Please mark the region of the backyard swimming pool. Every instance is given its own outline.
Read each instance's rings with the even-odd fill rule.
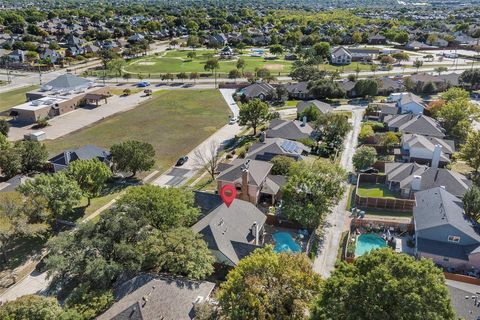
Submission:
[[[375,234],[371,233],[369,234],[363,234],[358,237],[357,240],[355,251],[355,257],[358,257],[372,250],[380,248],[387,247],[386,241],[382,238]]]
[[[283,252],[292,252],[296,253],[302,251],[301,246],[297,243],[295,241],[289,232],[276,232],[272,234],[273,240],[274,238],[275,244],[274,251],[278,253]]]

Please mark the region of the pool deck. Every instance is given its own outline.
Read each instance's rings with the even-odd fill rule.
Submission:
[[[305,252],[308,239],[308,235],[302,239],[301,240],[298,236],[297,230],[270,225],[265,225],[264,228],[265,229],[263,245],[275,245],[275,241],[272,236],[274,233],[279,232],[285,232],[290,233],[290,234],[295,241],[295,242],[301,246],[302,250],[302,252]]]

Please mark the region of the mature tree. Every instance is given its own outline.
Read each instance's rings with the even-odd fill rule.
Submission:
[[[46,174],[40,174],[35,177],[35,179],[27,181],[16,189],[25,196],[34,198],[39,197],[46,200],[46,205],[52,216],[52,220],[72,211],[74,207],[78,204],[81,198],[81,191],[77,183],[69,178],[63,171],[52,175]]]
[[[348,117],[346,115],[338,113],[328,113],[320,115],[314,125],[315,130],[319,133],[319,138],[324,142],[328,144],[336,147],[340,145],[347,134],[350,130],[351,126],[348,121]]]
[[[0,193],[0,246],[2,253],[4,263],[8,262],[7,251],[8,247],[18,238],[28,236],[38,236],[45,232],[48,228],[48,226],[40,221],[36,221],[30,217],[24,208],[24,199],[17,193],[4,193]]]
[[[67,175],[77,182],[83,194],[88,200],[88,206],[90,204],[91,199],[100,195],[102,190],[105,186],[106,181],[113,175],[109,167],[104,163],[95,158],[91,160],[78,160],[70,163],[67,170]]]
[[[196,166],[207,171],[210,175],[211,179],[214,180],[217,167],[221,159],[220,152],[220,147],[217,142],[212,140],[207,147],[202,149],[198,147],[194,152],[194,157],[195,155],[194,161]]]
[[[465,214],[473,220],[475,221],[479,221],[480,217],[480,188],[475,185],[473,185],[464,195],[462,199],[463,201],[464,208]]]
[[[413,66],[417,69],[417,73],[420,67],[421,68],[423,65],[423,61],[417,59],[413,62]]]
[[[255,250],[250,256],[241,260],[237,267],[229,272],[226,282],[222,284],[218,293],[218,300],[222,315],[227,319],[235,320],[250,319],[266,320],[271,319],[308,319],[308,308],[320,289],[320,278],[312,269],[310,260],[304,254],[275,253],[271,247]]]
[[[229,79],[233,79],[236,83],[237,78],[240,78],[242,76],[241,72],[237,69],[233,69],[229,71],[228,77]]]
[[[345,91],[338,82],[330,81],[326,79],[310,82],[308,86],[311,94],[317,99],[326,99],[343,98],[345,95]]]
[[[20,153],[17,148],[10,147],[4,150],[1,150],[0,155],[0,168],[1,172],[5,177],[10,178],[21,172],[22,168],[22,158]]]
[[[116,170],[120,171],[131,172],[133,177],[139,171],[148,171],[155,165],[155,151],[152,145],[148,143],[133,140],[129,140],[116,144],[112,145],[110,151],[114,165]]]
[[[426,109],[427,109],[429,113],[432,117],[437,118],[439,110],[441,110],[445,104],[445,102],[443,99],[439,99],[433,101],[428,104]]]
[[[200,76],[198,72],[191,72],[189,76],[190,80],[191,80],[195,81],[193,82],[196,83],[196,80],[200,78]]]
[[[403,31],[398,33],[397,33],[394,40],[397,42],[399,42],[401,44],[406,44],[408,42],[409,38],[409,34],[407,32]]]
[[[201,235],[197,234],[190,228],[180,227],[182,228],[171,229],[164,232],[156,231],[140,244],[141,249],[145,255],[145,259],[143,263],[143,269],[183,276],[194,279],[203,279],[208,276],[213,272],[213,267],[214,259]]]
[[[443,101],[448,102],[454,101],[459,99],[463,100],[467,100],[470,98],[470,94],[465,90],[461,88],[455,87],[450,88],[441,94],[441,97]]]
[[[126,212],[140,220],[146,220],[148,224],[158,229],[166,229],[174,227],[189,226],[197,219],[200,213],[198,209],[194,207],[194,203],[193,194],[187,190],[175,188],[166,188],[150,185],[144,185],[142,186],[128,189],[125,194],[120,197],[114,206],[114,210],[118,212]]]
[[[467,136],[465,143],[462,145],[458,154],[459,158],[467,163],[471,167],[474,169],[474,174],[477,179],[478,177],[480,166],[480,131],[474,130],[470,130]]]
[[[319,42],[314,45],[313,48],[315,56],[319,58],[320,59],[317,60],[322,61],[331,57],[331,48],[329,43],[327,42]]]
[[[8,134],[10,127],[10,123],[3,119],[0,119],[0,134],[5,135],[3,136],[8,136]]]
[[[410,56],[409,55],[407,52],[400,52],[392,54],[392,57],[398,61],[399,63],[402,62],[409,61]]]
[[[447,67],[439,66],[441,67],[437,67],[433,70],[439,74],[437,75],[441,75],[442,72],[444,72],[448,71],[448,68]]]
[[[6,136],[0,133],[0,151],[2,150],[6,150],[10,148],[11,147],[11,143],[8,140]]]
[[[343,183],[345,174],[344,170],[336,164],[326,160],[322,159],[309,163],[295,163],[291,168],[289,172],[287,183],[282,189],[284,204],[282,208],[282,214],[287,218],[298,222],[304,226],[313,228],[323,223],[324,218],[330,209],[340,198],[344,191],[344,187]]]
[[[191,51],[187,53],[187,58],[191,59],[189,60],[191,61],[195,58],[197,54],[196,53],[195,51]]]
[[[377,153],[375,148],[368,146],[360,146],[356,151],[353,157],[353,164],[355,168],[357,171],[371,167],[376,161],[377,159]]]
[[[204,69],[206,71],[212,71],[210,72],[214,73],[215,81],[215,86],[216,88],[217,76],[217,71],[220,67],[219,61],[218,58],[210,58],[205,62]]]
[[[430,81],[426,83],[425,83],[421,89],[422,94],[431,95],[437,92],[437,87],[435,83],[431,81]]]
[[[445,279],[441,269],[439,269],[428,259],[417,260],[413,257],[405,254],[398,254],[389,249],[379,249],[358,258],[351,264],[341,262],[332,274],[326,281],[313,312],[314,319],[350,320],[363,319],[377,320],[390,319],[398,320],[405,319],[451,319],[455,319],[454,312],[450,304],[448,289],[445,285]]]
[[[187,46],[192,48],[194,49],[200,46],[200,42],[198,37],[194,35],[190,35],[187,40]]]
[[[353,40],[355,44],[358,44],[362,42],[362,33],[360,32],[354,32],[352,36],[352,40]]]
[[[16,143],[15,147],[21,155],[22,163],[22,171],[27,173],[36,171],[40,171],[43,169],[46,162],[48,158],[48,152],[46,148],[45,144],[35,141],[21,141]]]
[[[315,81],[318,80],[325,78],[326,74],[326,72],[317,68],[313,66],[303,65],[302,65],[293,69],[290,73],[290,77],[294,80],[301,82]]]
[[[270,161],[273,165],[272,170],[271,168],[271,173],[275,175],[287,175],[290,169],[296,161],[292,158],[287,156],[279,155],[280,156],[276,156]]]
[[[271,54],[282,54],[283,52],[283,46],[278,44],[274,45],[273,45],[269,47],[269,50]]]
[[[245,125],[249,127],[249,128],[253,128],[253,134],[256,135],[256,131],[258,127],[266,122],[269,118],[270,113],[269,112],[269,108],[268,104],[264,102],[259,99],[252,99],[246,103],[242,104],[239,109],[239,124],[243,126]]]
[[[375,135],[373,128],[369,125],[367,124],[363,124],[361,127],[358,138],[362,143],[364,143],[368,142],[368,138],[369,139]]]
[[[470,88],[472,88],[480,84],[480,69],[472,69],[464,71],[461,75],[459,79],[461,83],[468,84]]]
[[[396,133],[390,131],[385,133],[380,137],[380,144],[388,150],[390,151],[393,147],[397,146],[400,142],[400,141]]]
[[[282,84],[281,84],[277,86],[275,92],[276,90],[276,99],[279,101],[284,102],[289,99],[288,98],[289,96],[288,91],[286,86]]]
[[[243,58],[239,58],[236,63],[236,68],[240,70],[242,70],[242,75],[244,74],[244,70],[246,66],[246,63],[244,59]]]
[[[117,58],[118,58],[118,53],[117,53],[111,49],[103,49],[98,52],[98,55],[102,63],[104,71],[108,69],[108,64],[113,60]]]
[[[303,112],[299,114],[299,119],[302,120],[304,116],[307,120],[309,122],[314,122],[318,120],[318,119],[321,115],[321,113],[318,108],[312,105],[310,105],[302,111]]]
[[[380,60],[382,64],[387,65],[392,64],[396,61],[395,60],[392,56],[388,55],[384,55],[386,56],[382,56]]]
[[[445,106],[441,108],[437,114],[446,131],[448,136],[460,143],[464,142],[471,127],[471,118],[478,116],[478,107],[471,103],[465,99],[456,99],[445,104]]]
[[[55,298],[45,297],[38,295],[25,295],[16,299],[16,300],[7,302],[0,306],[0,318],[7,320],[49,320],[53,319],[66,320],[82,320],[81,316],[77,314],[72,310],[64,311],[60,306],[58,302]]]
[[[114,72],[120,77],[122,77],[123,69],[126,63],[124,59],[122,58],[116,58],[108,62],[107,67],[108,69],[113,71]]]
[[[355,85],[354,89],[357,95],[365,97],[369,96],[370,97],[377,95],[378,91],[378,84],[376,80],[370,79],[366,79],[362,80],[358,80],[355,84]]]

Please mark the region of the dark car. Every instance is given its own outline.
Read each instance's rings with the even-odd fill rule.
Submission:
[[[35,271],[39,273],[44,273],[42,272],[46,271],[46,265],[45,261],[47,256],[45,256],[37,263],[35,267]]]
[[[369,174],[378,173],[379,171],[379,170],[372,167],[369,167],[369,168],[358,171],[361,173]]]
[[[181,166],[188,161],[188,156],[184,156],[180,158],[179,158],[176,163],[176,166]]]

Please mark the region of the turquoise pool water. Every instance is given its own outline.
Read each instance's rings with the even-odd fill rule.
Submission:
[[[380,248],[387,247],[386,241],[382,238],[379,236],[375,234],[361,234],[357,239],[356,247],[355,252],[355,257],[358,257],[372,250]]]
[[[283,252],[295,252],[293,253],[301,252],[301,245],[297,244],[289,232],[275,232],[272,236],[275,242],[275,244],[274,251],[278,253]]]

